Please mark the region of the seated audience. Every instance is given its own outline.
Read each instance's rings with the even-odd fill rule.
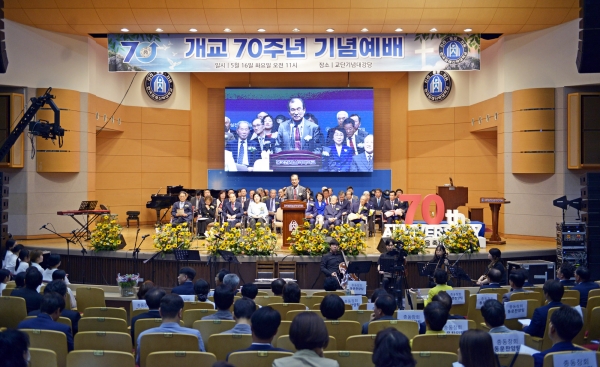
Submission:
[[[57,293],[52,292],[44,295],[41,305],[40,312],[35,319],[26,319],[20,322],[17,327],[19,329],[31,329],[50,330],[62,332],[66,335],[67,347],[69,352],[74,349],[73,335],[70,327],[61,323],[57,322],[65,306],[64,298]],[[37,269],[32,268],[38,273]]]
[[[525,277],[523,272],[518,269],[514,269],[509,276],[509,284],[511,287],[511,291],[504,294],[503,297],[503,302],[509,302],[511,295],[515,293],[530,292],[530,291],[523,289],[525,281]]]
[[[171,290],[171,294],[184,295],[194,295],[194,289],[193,280],[196,275],[196,271],[189,267],[184,267],[180,269],[177,279],[179,285]]]
[[[220,270],[215,278],[216,286],[215,288],[223,284],[224,277],[228,274],[230,274],[229,270],[223,268],[223,269]]]
[[[493,344],[491,336],[483,330],[473,329],[475,330],[468,330],[461,335],[459,343],[458,356],[458,362],[462,364],[465,367],[501,367],[498,359],[494,352]]]
[[[274,295],[277,296],[282,296],[283,288],[284,287],[286,283],[283,279],[279,278],[280,279],[275,279],[275,280],[271,282],[271,289]]]
[[[552,279],[545,282],[543,289],[545,299],[548,301],[548,304],[535,309],[529,325],[523,328],[524,332],[536,337],[542,338],[544,335],[548,312],[550,308],[562,306],[561,300],[564,293],[564,287],[562,282],[556,279]]]
[[[285,285],[283,289],[282,297],[284,303],[300,303],[301,296],[301,292],[300,288],[297,283],[291,282]]]
[[[525,279],[525,281],[523,286],[526,287],[534,287],[534,284],[529,281],[529,274],[528,270],[524,268],[521,268],[517,270],[519,270],[521,271]]]
[[[251,299],[247,298],[242,298],[237,300],[234,304],[234,320],[236,321],[236,325],[231,329],[224,332],[221,334],[251,334],[251,318],[253,314],[256,310],[256,304]]]
[[[336,291],[339,287],[339,282],[337,278],[335,277],[329,277],[325,278],[323,285],[324,290],[329,292]]]
[[[379,296],[388,294],[387,290],[383,288],[376,288],[370,298],[370,303],[375,303],[376,300]]]
[[[0,332],[0,354],[3,358],[0,358],[0,367],[26,367],[30,365],[29,338],[27,334],[17,330],[11,329]]]
[[[253,300],[255,299],[258,293],[258,288],[256,284],[252,283],[248,283],[244,284],[241,290],[242,297],[245,297],[250,299]]]
[[[40,309],[42,303],[43,297],[42,295],[38,293],[37,289],[42,283],[43,276],[36,268],[32,267],[25,272],[25,287],[21,288],[16,288],[11,292],[10,296],[24,298],[26,303],[26,308],[28,313],[32,311]]]
[[[445,291],[441,291],[432,298],[431,302],[439,302],[445,306],[448,311],[448,320],[453,319],[462,320],[466,319],[463,315],[453,315],[449,313],[452,307],[452,299],[450,295]],[[427,329],[424,321],[419,324],[419,334],[425,334]]]
[[[26,273],[19,273],[13,277],[13,279],[15,282],[16,289],[23,288],[25,287],[25,277]],[[41,272],[40,273],[41,275]]]
[[[445,270],[437,269],[434,273],[434,279],[436,286],[430,289],[428,293],[428,298],[424,302],[425,307],[429,303],[436,294],[442,291],[452,290],[453,288],[447,285],[448,278],[448,274]]]
[[[234,294],[232,290],[228,287],[224,285],[220,285],[215,289],[214,294],[214,301],[217,311],[216,313],[203,317],[202,320],[234,320],[232,314],[229,310],[234,300]]]
[[[41,267],[40,263],[42,263],[44,259],[43,256],[43,252],[40,250],[32,250],[30,253],[30,264],[32,267],[36,267],[43,275],[44,269]]]
[[[22,249],[19,253],[19,256],[16,265],[15,275],[19,273],[24,272],[29,268],[30,264],[29,265],[30,259],[30,251],[26,249]]]
[[[392,296],[385,294],[386,295],[381,295],[376,299],[375,304],[374,310],[371,316],[371,321],[386,320],[394,320],[393,314],[396,309],[396,301]],[[368,328],[369,322],[365,322],[362,327],[362,334],[368,334]]]
[[[574,286],[575,284],[575,280],[570,278],[573,278],[575,274],[575,268],[572,264],[568,263],[564,263],[558,268],[557,273],[557,277],[561,282],[564,286]]]
[[[394,328],[390,327],[378,332],[374,344],[374,349],[372,357],[372,362],[375,367],[415,367],[416,363],[411,353],[411,347],[408,338],[402,333]]]
[[[161,326],[145,330],[139,334],[137,341],[136,361],[136,365],[140,365],[140,358],[141,342],[144,335],[152,333],[167,333],[190,334],[196,336],[198,339],[198,345],[199,351],[204,352],[205,350],[201,334],[198,330],[180,326],[180,320],[181,320],[184,303],[183,299],[178,295],[174,294],[170,294],[164,296],[161,300],[159,310],[162,320]]]
[[[501,288],[501,280],[502,274],[500,270],[493,268],[491,269],[490,269],[487,275],[487,278],[489,282],[485,283],[480,286],[480,291],[483,289],[488,289]]]
[[[66,286],[67,285],[66,280],[66,272],[62,270],[59,269],[52,273],[52,277],[53,281],[58,280],[64,282]],[[75,296],[69,287],[67,286],[66,288],[68,296],[69,296],[71,309],[76,309],[77,305]]]
[[[11,275],[9,271],[5,269],[0,269],[0,295],[1,295],[3,290],[6,288],[7,284],[10,279],[10,275]]]
[[[12,275],[16,274],[16,268],[19,257],[20,251],[25,248],[24,247],[23,245],[19,244],[15,245],[11,248],[12,249],[7,250],[4,264],[4,268],[9,271]],[[7,243],[7,248],[9,248],[9,246]]]
[[[553,344],[551,348],[539,353],[533,354],[534,362],[534,367],[542,367],[544,358],[547,354],[557,352],[582,350],[584,349],[573,345],[572,341],[582,329],[583,325],[583,321],[581,315],[574,309],[567,305],[563,305],[551,315],[549,326],[548,335]]]
[[[135,324],[138,320],[143,319],[161,318],[159,310],[162,298],[166,295],[165,289],[157,288],[153,288],[145,292],[144,298],[146,302],[148,307],[148,311],[140,314],[136,316],[131,319],[131,331],[132,341],[135,342],[134,337],[135,339]]]
[[[237,295],[238,291],[240,280],[239,276],[235,274],[229,274],[225,275],[223,279],[223,285],[228,287]]]
[[[52,274],[58,269],[61,264],[61,262],[60,255],[56,254],[52,254],[48,256],[48,260],[47,261],[48,267],[43,273],[43,282],[47,283],[52,281]],[[68,276],[66,276],[65,279],[66,284],[69,285],[70,283],[68,279]]]
[[[481,313],[484,319],[486,325],[490,328],[489,333],[496,333],[511,332],[512,330],[503,325],[506,317],[505,310],[503,304],[496,300],[490,299],[485,302],[481,308]]]
[[[46,285],[44,289],[44,295],[50,293],[54,292],[66,299],[68,296],[67,290],[68,288],[64,282],[60,280],[54,280]],[[65,308],[61,312],[59,316],[69,318],[71,321],[72,331],[73,335],[77,334],[78,330],[78,323],[81,318],[81,314],[79,312]],[[39,310],[28,313],[28,316],[37,316],[41,311]]]
[[[145,299],[145,294],[151,289],[155,287],[154,283],[149,280],[145,280],[139,287],[136,296],[138,300],[142,300]]]
[[[329,335],[323,319],[315,313],[309,312],[304,312],[295,316],[290,326],[289,336],[291,341],[297,350],[293,356],[276,359],[271,366],[276,367],[302,367],[306,366],[319,367],[339,367],[338,362],[331,359],[323,358],[323,349],[326,348],[329,342]]]
[[[443,303],[436,301],[432,301],[425,307],[424,311],[424,315],[426,327],[425,335],[436,334],[447,334],[443,329],[446,324],[449,317],[449,313],[447,308]]]
[[[212,304],[214,308],[214,302],[208,300],[208,295],[210,291],[210,286],[206,280],[202,279],[198,279],[194,284],[194,293],[196,294],[198,302],[202,302]]]
[[[580,295],[580,307],[587,307],[587,303],[588,299],[589,291],[593,289],[598,289],[600,286],[595,282],[590,280],[590,273],[588,268],[581,266],[576,269],[575,275],[575,279],[577,283],[572,289],[579,291]]]
[[[323,299],[320,305],[320,309],[321,313],[325,319],[330,320],[337,320],[343,316],[345,312],[345,305],[343,300],[336,294],[327,294]]]

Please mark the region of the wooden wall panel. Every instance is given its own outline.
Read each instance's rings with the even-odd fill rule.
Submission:
[[[554,121],[554,110],[532,110],[528,111],[513,111],[513,131],[532,130],[554,130],[555,126]]]
[[[224,110],[225,90],[220,88],[221,89],[208,89],[208,125],[215,128],[210,131],[210,133],[213,138],[209,139],[207,156],[208,160],[208,169],[223,169],[224,165],[224,148],[225,144],[223,136],[224,136]]]
[[[512,153],[512,173],[554,173],[555,165],[554,161],[555,157],[555,153]]]
[[[541,131],[537,130],[535,131],[530,131],[526,132],[516,131],[512,134],[513,139],[512,146],[512,152],[537,151],[554,151],[555,135],[555,131]]]
[[[392,138],[392,129],[390,121],[392,121],[391,114],[391,93],[389,88],[378,88],[374,90],[374,119],[373,123],[374,145],[374,169],[389,169],[390,167],[391,151],[390,146]]]
[[[554,108],[554,88],[533,88],[529,89],[519,90],[512,92],[512,105],[513,111],[524,110],[522,109],[545,108]]]

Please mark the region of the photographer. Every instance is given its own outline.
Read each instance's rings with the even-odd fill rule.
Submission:
[[[393,242],[391,239],[385,240],[387,252],[380,255],[378,262],[378,272],[383,275],[382,286],[389,292],[390,285],[394,282],[394,288],[398,295],[398,302],[401,302],[403,295],[402,293],[403,285],[400,281],[404,275],[404,267],[406,263],[406,258],[407,254],[405,250],[402,249],[402,242]],[[390,268],[390,264],[398,269],[394,272],[397,274],[395,277],[393,272],[389,272]],[[387,266],[383,264],[387,262]]]

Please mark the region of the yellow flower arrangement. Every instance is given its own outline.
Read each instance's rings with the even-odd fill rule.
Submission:
[[[188,228],[187,223],[179,224],[175,226],[169,223],[170,224],[165,224],[157,228],[157,233],[152,236],[153,240],[153,247],[158,250],[164,253],[170,253],[174,250],[178,249],[181,250],[185,250],[189,249],[192,243],[192,234]]]
[[[115,251],[121,243],[119,235],[123,229],[118,223],[116,213],[115,215],[103,215],[97,223],[96,221],[96,226],[92,232],[90,246],[93,251]]]
[[[291,234],[291,236],[286,240],[291,243],[290,248],[293,254],[300,255],[319,256],[329,252],[329,245],[325,240],[327,230],[321,228],[321,225],[316,225],[314,229],[310,229],[310,225],[308,222],[304,222],[303,226],[296,228]]]
[[[443,235],[439,237],[439,242],[445,245],[449,252],[454,253],[475,252],[479,252],[480,248],[479,241],[476,234],[470,225],[459,220],[457,224],[451,226]]]
[[[425,239],[425,234],[420,223],[415,226],[396,227],[392,233],[392,241],[401,241],[403,244],[403,249],[409,254],[421,254],[425,253],[426,246]]]
[[[206,247],[208,252],[213,255],[216,255],[219,250],[231,251],[235,253],[238,249],[241,236],[241,231],[237,228],[231,228],[228,232],[229,223],[220,224],[216,223],[208,232],[207,243]]]
[[[364,253],[367,247],[366,242],[366,235],[364,231],[359,227],[352,227],[347,223],[339,226],[335,226],[335,230],[331,233],[331,237],[337,240],[339,244],[340,249],[347,255],[355,256],[361,253]]]
[[[246,235],[242,237],[238,247],[234,253],[243,255],[254,256],[268,256],[273,255],[277,247],[277,238],[275,234],[271,232],[271,229],[267,226],[257,223],[255,229],[250,228],[246,229]]]

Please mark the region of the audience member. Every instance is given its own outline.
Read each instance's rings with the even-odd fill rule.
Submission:
[[[25,287],[25,277],[26,273],[19,273],[13,277],[13,279],[15,282],[16,289],[23,288]]]
[[[441,269],[437,269],[434,273],[434,279],[436,286],[430,289],[428,293],[428,298],[424,300],[424,305],[427,306],[434,296],[441,291],[445,291],[454,289],[452,287],[447,285],[448,275],[446,271]]]
[[[557,277],[561,282],[565,286],[574,286],[575,284],[575,280],[570,278],[573,278],[575,274],[575,268],[572,264],[568,263],[564,263],[558,268],[557,273]]]
[[[224,285],[220,285],[215,289],[214,294],[214,301],[217,311],[216,313],[203,317],[202,320],[234,320],[232,313],[229,310],[234,300],[234,292],[228,287]]]
[[[18,245],[14,245],[11,249],[7,251],[5,259],[5,263],[4,268],[8,270],[13,276],[16,272],[16,268],[20,251],[25,248],[24,247],[23,245],[17,244]]]
[[[510,301],[511,295],[515,293],[530,292],[530,291],[523,289],[523,286],[525,281],[525,277],[523,272],[519,269],[515,269],[510,272],[509,279],[509,284],[511,287],[511,291],[504,294],[503,297],[503,302],[505,303]]]
[[[251,318],[253,314],[256,310],[256,305],[252,299],[246,298],[242,298],[235,301],[234,306],[234,320],[236,321],[236,325],[231,329],[224,332],[221,334],[251,334]]]
[[[160,288],[153,288],[146,291],[144,298],[148,307],[148,311],[140,314],[136,316],[131,319],[131,331],[132,341],[135,342],[135,324],[138,320],[143,319],[148,319],[161,318],[159,310],[161,303],[162,298],[166,296],[166,291]]]
[[[171,294],[184,295],[194,295],[194,287],[193,280],[196,275],[196,271],[189,267],[184,267],[179,270],[179,273],[177,279],[179,285],[171,290]]]
[[[63,270],[58,269],[52,273],[52,280],[58,280],[64,282],[66,286],[67,293],[69,297],[70,303],[70,308],[72,309],[76,309],[77,305],[75,296],[67,285],[66,280],[66,272]]]
[[[223,285],[229,287],[233,292],[234,290],[234,294],[237,294],[240,281],[240,279],[238,275],[230,273],[230,274],[225,275],[223,279]]]
[[[489,333],[496,333],[511,332],[512,330],[503,325],[506,317],[505,310],[503,304],[496,300],[492,299],[488,299],[481,308],[481,313],[484,319],[486,325],[490,328]]]
[[[279,278],[280,279],[275,279],[275,280],[271,282],[271,289],[274,295],[277,296],[282,296],[283,288],[284,287],[286,283],[283,279]]]
[[[29,265],[30,259],[30,251],[26,249],[22,249],[19,253],[18,259],[16,263],[15,274],[19,273],[24,272],[29,268],[30,264]]]
[[[159,327],[148,329],[140,333],[137,340],[136,365],[140,365],[140,357],[141,343],[144,335],[152,333],[175,333],[195,335],[198,339],[198,343],[199,351],[204,352],[205,350],[201,334],[198,330],[180,326],[180,320],[181,320],[184,303],[183,299],[178,294],[170,294],[164,296],[161,300],[159,308],[159,312],[162,319],[162,323]]]
[[[30,253],[30,264],[32,267],[36,267],[42,274],[44,273],[44,269],[43,269],[40,264],[44,261],[43,252],[40,250],[32,250]]]
[[[445,306],[448,311],[448,319],[455,319],[462,320],[466,319],[463,315],[453,315],[449,313],[452,307],[452,299],[450,295],[445,291],[441,291],[432,298],[432,302],[439,302]],[[425,334],[427,329],[424,321],[419,324],[419,334]]]
[[[500,367],[499,361],[496,355],[495,355],[491,336],[483,330],[474,329],[472,330],[468,330],[461,335],[459,343],[458,356],[458,362],[462,364],[465,367]]]
[[[371,316],[371,320],[363,324],[362,329],[362,334],[368,334],[368,326],[370,321],[387,320],[394,320],[393,314],[396,309],[396,301],[391,295],[385,294],[386,295],[381,295],[376,299],[375,304],[374,310]]]
[[[242,297],[245,297],[254,300],[256,297],[258,293],[258,288],[256,284],[252,283],[247,283],[245,284],[244,284],[241,290]]]
[[[293,356],[276,359],[271,366],[276,367],[303,367],[307,366],[316,367],[339,367],[338,362],[331,359],[323,358],[323,349],[326,348],[329,342],[329,335],[323,319],[315,313],[309,312],[303,312],[295,316],[290,326],[289,336],[291,341],[297,350]]]
[[[425,335],[436,334],[447,334],[443,329],[446,324],[449,317],[449,313],[448,310],[444,304],[438,301],[432,301],[425,307],[424,311],[424,315],[426,327]]]
[[[589,291],[593,289],[598,289],[600,286],[595,282],[590,280],[590,273],[587,267],[581,266],[576,269],[575,275],[575,279],[577,283],[572,289],[579,291],[580,297],[580,307],[587,307],[587,303],[588,299]]]
[[[3,290],[6,288],[7,284],[10,279],[10,272],[6,269],[0,269],[0,295],[1,295]]]
[[[483,289],[488,289],[501,288],[501,280],[502,274],[500,270],[494,268],[490,269],[487,275],[488,282],[481,285],[479,292]]]
[[[416,362],[412,356],[409,340],[404,334],[394,328],[390,327],[382,330],[377,333],[374,344],[374,349],[372,357],[372,362],[375,367],[415,367]]]
[[[0,358],[0,367],[26,367],[30,365],[29,342],[29,338],[27,334],[17,330],[11,329],[0,332],[0,354],[3,358]]]
[[[583,321],[581,316],[578,311],[567,305],[563,305],[551,315],[549,326],[548,335],[553,344],[551,348],[539,353],[533,354],[534,362],[534,367],[542,367],[544,358],[547,354],[557,352],[582,350],[584,349],[573,345],[572,341],[582,329],[583,325]]]
[[[223,268],[218,272],[216,277],[215,278],[216,287],[215,288],[223,284],[224,277],[228,274],[230,274],[229,270]]]
[[[151,289],[155,287],[154,283],[150,280],[146,280],[139,286],[138,291],[136,295],[138,300],[142,300],[145,299],[145,294]]]
[[[56,254],[50,254],[47,261],[48,267],[43,273],[43,282],[50,282],[54,279],[52,279],[52,275],[58,268],[61,264],[61,262],[60,255]],[[65,276],[65,282],[68,286],[70,283],[68,280],[68,276],[69,275]]]
[[[38,293],[37,289],[42,283],[42,275],[36,268],[30,267],[25,273],[25,287],[21,288],[16,288],[11,292],[10,296],[24,298],[26,303],[26,308],[28,313],[32,311],[40,309],[42,303],[43,297],[42,295]]]
[[[519,268],[521,269],[518,269],[523,275],[525,279],[524,285],[522,286],[527,287],[532,287],[535,285],[529,281],[529,274],[528,270],[524,268]]]
[[[320,309],[321,313],[325,319],[330,320],[337,320],[343,316],[345,312],[345,305],[343,300],[336,294],[327,294],[323,299],[320,305]]]
[[[214,308],[214,302],[213,302],[208,299],[208,295],[210,291],[210,287],[208,283],[208,282],[203,279],[198,279],[194,284],[194,293],[196,294],[198,302],[202,302],[212,304]]]
[[[54,292],[60,295],[65,299],[68,295],[67,290],[68,288],[64,282],[60,280],[53,280],[52,282],[48,283],[44,289],[44,295],[50,293]],[[78,333],[78,323],[81,318],[81,314],[79,312],[65,308],[61,311],[60,316],[68,318],[71,320],[71,324],[73,336]],[[36,310],[29,313],[28,312],[28,316],[37,316],[42,311]]]
[[[339,287],[339,280],[335,277],[329,277],[325,278],[323,285],[324,290],[329,292],[334,291],[336,291]]]
[[[14,239],[10,238],[6,241],[5,245],[5,249],[2,252],[4,256],[2,258],[2,269],[6,269],[6,267],[10,260],[9,259],[13,258],[14,255],[12,251],[13,251],[14,246],[16,245],[16,241]],[[15,257],[13,261],[17,262]]]
[[[62,332],[66,335],[67,345],[68,351],[72,351],[74,348],[73,335],[70,327],[61,323],[57,322],[65,306],[64,298],[57,293],[53,292],[44,295],[41,305],[40,312],[36,318],[22,320],[18,325],[17,329],[31,329],[50,330]],[[36,268],[35,272],[39,273]]]
[[[564,293],[564,287],[562,282],[556,279],[546,281],[543,287],[544,297],[549,303],[535,309],[529,325],[523,328],[524,332],[536,337],[542,338],[544,335],[548,312],[550,308],[562,306],[561,300]]]
[[[375,303],[376,300],[379,296],[388,294],[387,290],[383,288],[376,288],[370,298],[370,303]]]
[[[297,283],[291,282],[285,285],[283,289],[282,297],[284,303],[299,303],[300,301],[301,296],[301,292],[300,288]]]

